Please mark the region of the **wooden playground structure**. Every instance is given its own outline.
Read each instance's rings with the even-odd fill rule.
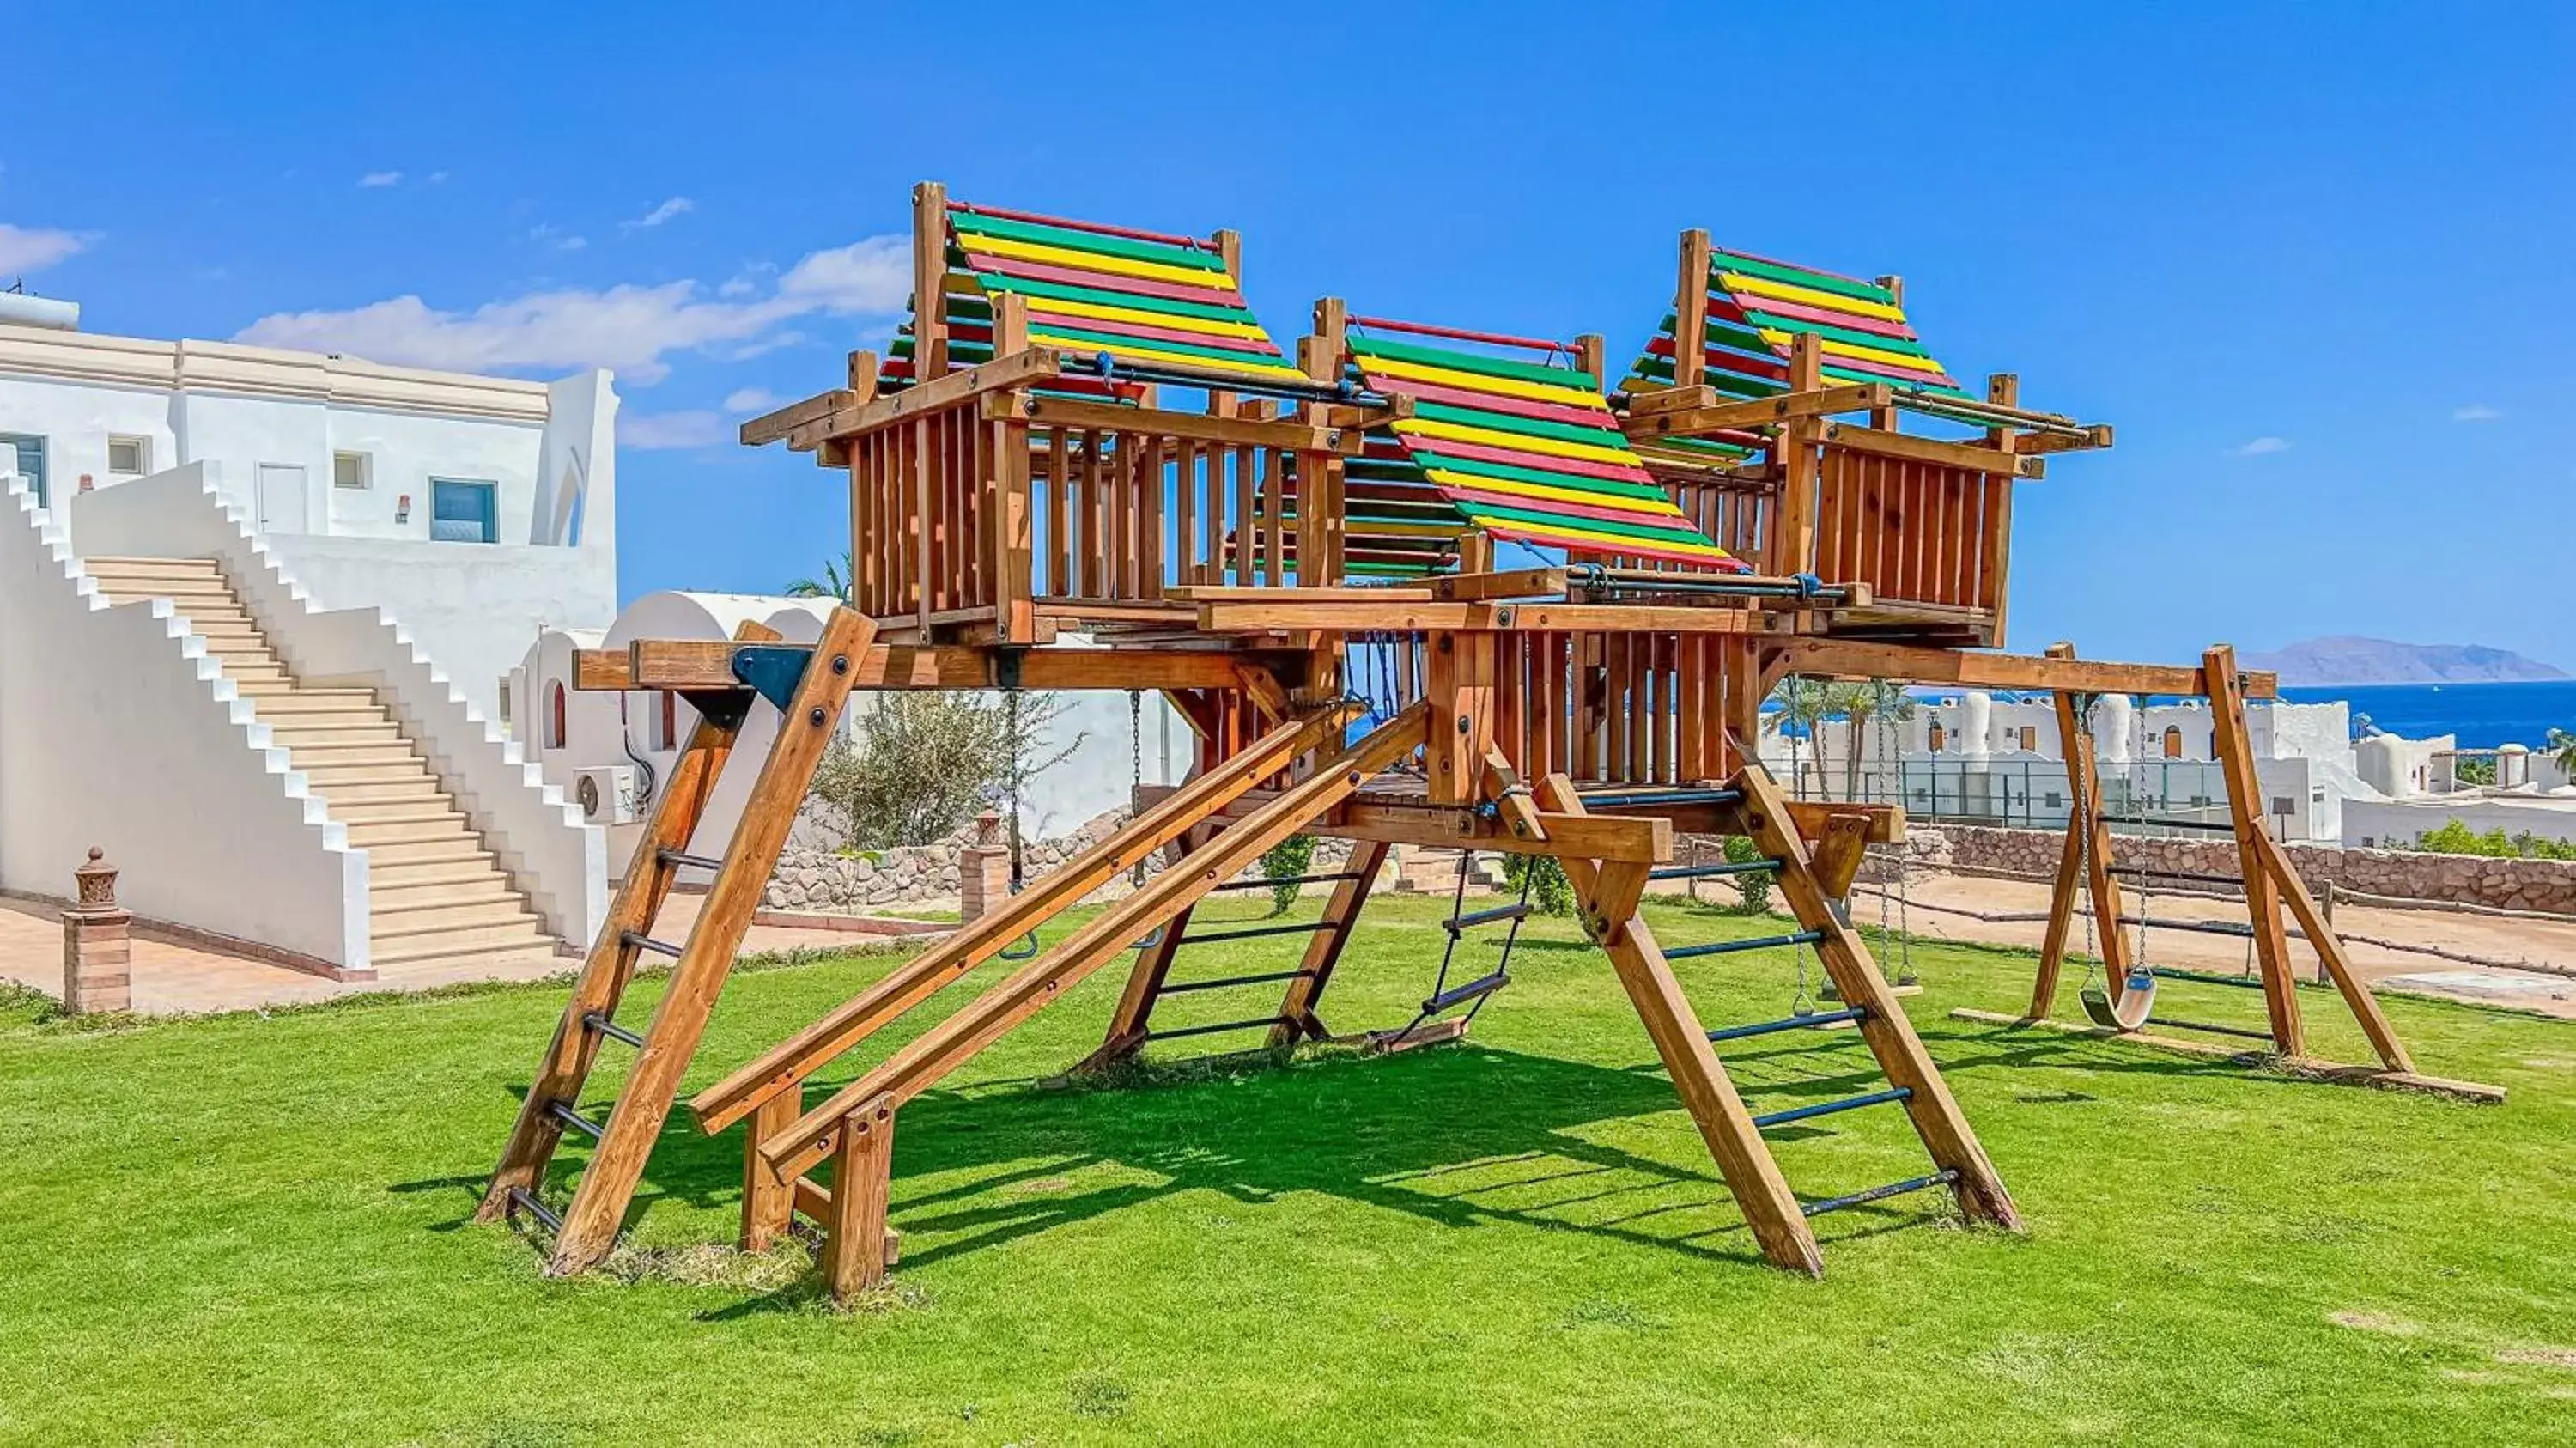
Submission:
[[[1196,770],[1181,786],[1145,793],[1116,833],[689,1100],[704,1132],[747,1122],[742,1241],[759,1249],[803,1216],[822,1230],[824,1278],[839,1297],[881,1281],[896,1255],[887,1215],[893,1134],[905,1105],[1117,957],[1134,955],[1095,1066],[1175,1037],[1235,1032],[1277,1048],[1332,1037],[1318,1012],[1391,844],[1554,856],[1768,1261],[1821,1273],[1813,1216],[1922,1190],[1946,1190],[1966,1221],[2017,1230],[2017,1208],[1865,946],[1838,911],[1869,845],[1903,839],[1897,807],[1788,800],[1754,757],[1763,698],[1789,674],[2057,691],[2080,803],[2031,1020],[2050,1015],[2080,884],[2115,942],[2120,905],[2082,700],[2109,691],[2206,697],[2215,715],[2277,1054],[2305,1062],[2281,912],[2286,901],[2371,1039],[2378,1065],[2316,1069],[2431,1090],[2352,973],[2259,815],[2243,706],[2274,691],[2220,647],[2186,668],[2003,653],[2012,495],[2059,454],[2109,445],[2111,429],[2021,407],[2012,376],[1961,389],[1906,323],[1901,288],[1719,249],[1691,231],[1659,334],[1613,390],[1599,336],[1554,341],[1360,315],[1327,298],[1290,355],[1243,303],[1238,238],[1176,236],[967,205],[929,183],[914,192],[914,316],[886,357],[853,354],[846,384],[744,425],[746,444],[783,443],[850,481],[853,594],[815,643],[642,641],[577,659],[580,688],[677,690],[701,712],[530,1089],[482,1208],[551,1227],[550,1271],[584,1271],[610,1251],[812,773],[853,689],[1159,690],[1196,733]],[[1295,970],[1175,981],[1181,951],[1241,936],[1191,930],[1192,909],[1296,833],[1352,840]],[[1793,1192],[1763,1139],[1776,1126],[1881,1105],[1903,1111],[1929,1159],[1922,1175],[1823,1195]],[[1745,1038],[1851,1025],[1887,1083],[1853,1097],[1757,1115],[1738,1094],[1717,1048]],[[1710,1029],[1693,1011],[1678,964],[1759,948],[1810,950],[1839,997],[1835,1010]],[[819,1072],[1105,884],[1156,857],[1163,869],[823,1100],[807,1089]],[[1663,945],[1638,911],[1653,882],[1767,870],[1797,927],[1768,939]],[[750,710],[775,707],[785,719],[722,858],[686,853],[709,793]],[[1413,1023],[1362,1038],[1386,1052],[1449,1039],[1508,981],[1507,966],[1434,991]],[[1156,1031],[1155,1008],[1170,994],[1248,990],[1266,1006],[1243,1021]],[[675,961],[670,989],[641,1030],[618,1023],[618,1004],[645,954]],[[649,933],[678,870],[715,872],[686,941]],[[2112,945],[2097,1010],[2134,1034],[2150,992]],[[590,1070],[609,1046],[634,1058],[604,1122],[579,1109]],[[560,1210],[547,1204],[549,1165],[567,1129],[596,1142]],[[1744,836],[1753,862],[1675,864],[1677,834]],[[1525,905],[1457,914],[1448,933],[1517,923]]]

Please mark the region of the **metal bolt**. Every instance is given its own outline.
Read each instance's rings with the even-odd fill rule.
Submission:
[[[831,662],[831,670],[836,675],[845,675],[849,670],[849,657],[845,654],[839,654],[834,656]]]
[[[814,727],[823,727],[827,721],[827,710],[817,705],[809,711],[809,724]]]

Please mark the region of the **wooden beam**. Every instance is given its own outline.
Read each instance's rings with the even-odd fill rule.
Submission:
[[[830,1222],[820,1262],[827,1289],[834,1302],[846,1304],[854,1295],[883,1283],[887,1273],[887,1221],[895,1115],[894,1102],[881,1095],[854,1108],[844,1123],[835,1152]]]
[[[1199,627],[1214,632],[1265,632],[1406,630],[1428,632],[1673,632],[1730,634],[1766,631],[1770,625],[1753,600],[1717,599],[1708,606],[1493,602],[1461,603],[1305,602],[1301,590],[1278,590],[1272,595],[1284,601],[1202,604]]]
[[[739,440],[746,446],[759,446],[786,438],[796,428],[822,419],[837,411],[856,407],[861,400],[855,391],[835,388],[744,422],[739,429]]]
[[[2256,836],[2262,868],[2270,874],[2302,930],[2386,1070],[2413,1074],[2416,1068],[2410,1054],[2370,990],[2354,969],[2341,939],[2304,884],[2282,846],[2267,835]]]
[[[1951,685],[1965,688],[2171,694],[2207,697],[2209,691],[2204,668],[2111,662],[1938,648],[1852,639],[1802,637],[1777,644],[1778,673]],[[2277,698],[2277,675],[2266,671],[2245,672],[2243,693],[2248,700]]]
[[[1072,399],[1025,395],[1017,397],[988,396],[985,403],[987,417],[1077,429],[1122,430],[1159,439],[1191,439],[1232,445],[1357,455],[1364,443],[1358,430],[1323,428],[1303,420],[1220,417],[1177,411],[1143,409]]]
[[[801,1093],[788,1092],[763,1103],[755,1113],[746,1135],[741,1245],[744,1252],[765,1253],[791,1223],[795,1208],[794,1184],[779,1177],[759,1154],[758,1143],[791,1125],[802,1110]]]
[[[1321,917],[1323,928],[1311,936],[1299,966],[1299,975],[1288,983],[1278,1014],[1281,1021],[1270,1029],[1267,1044],[1274,1049],[1293,1045],[1302,1033],[1321,1040],[1328,1035],[1314,1009],[1327,986],[1392,847],[1382,842],[1356,842],[1341,873],[1350,877],[1336,882]]]
[[[1894,394],[1888,384],[1839,385],[1691,408],[1639,414],[1632,409],[1624,430],[1630,438],[1686,437],[1712,431],[1752,427],[1806,417],[1815,417],[1886,405]]]
[[[1869,428],[1855,423],[1819,423],[1817,441],[1825,445],[1910,461],[1923,462],[2032,480],[2045,476],[2045,464],[2040,458],[2000,452],[1978,444],[1956,443]]]
[[[1438,576],[1429,581],[1432,598],[1446,602],[1468,602],[1564,595],[1567,585],[1567,570],[1559,567]]]
[[[1666,415],[1717,406],[1733,399],[1704,384],[1677,384],[1669,387],[1629,392],[1625,396],[1626,415],[1633,419]]]
[[[828,441],[847,441],[917,416],[966,403],[975,397],[1053,379],[1060,374],[1061,353],[1049,347],[1035,347],[973,367],[937,375],[896,393],[835,410],[792,429],[786,439],[791,450],[808,451]]]
[[[1287,667],[1287,653],[1063,648],[1018,651],[1019,686],[1034,690],[1240,688],[1244,667]],[[583,690],[723,690],[743,688],[730,667],[735,645],[722,640],[636,640],[624,649],[575,650],[573,687]],[[1003,688],[1009,650],[970,646],[876,644],[858,662],[854,687],[865,690]]]
[[[1712,241],[1707,230],[1692,228],[1681,233],[1675,304],[1674,382],[1677,388],[1688,388],[1702,383],[1705,376],[1708,294],[1712,271]]]
[[[2274,1043],[2282,1055],[2305,1055],[2304,1031],[2292,972],[2277,879],[2262,866],[2261,844],[2265,831],[2263,804],[2242,698],[2237,689],[2233,647],[2219,644],[2204,653],[2204,672],[2211,686],[2212,751],[2221,769],[2239,853],[2246,902]]]

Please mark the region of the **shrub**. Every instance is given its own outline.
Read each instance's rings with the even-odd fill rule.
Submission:
[[[810,793],[828,822],[840,829],[845,847],[867,850],[930,844],[953,832],[989,804],[1007,799],[1023,788],[1029,776],[1071,753],[1071,743],[1047,758],[1033,759],[1048,724],[1062,711],[1063,701],[1053,694],[993,697],[938,691],[888,693],[858,721],[856,742],[836,738],[818,766]]]
[[[1297,833],[1288,837],[1263,854],[1258,863],[1262,875],[1271,882],[1272,916],[1285,914],[1298,899],[1301,887],[1294,882],[1310,870],[1316,846],[1315,836]]]
[[[1767,872],[1754,871],[1731,876],[1739,895],[1743,909],[1748,913],[1760,913],[1768,909],[1774,883],[1773,876]],[[1764,858],[1760,849],[1750,837],[1730,834],[1724,838],[1723,852],[1728,862],[1743,863]]]
[[[1574,890],[1554,857],[1508,854],[1503,857],[1507,883],[1515,892],[1526,889],[1539,914],[1558,917],[1569,916],[1575,912]]]

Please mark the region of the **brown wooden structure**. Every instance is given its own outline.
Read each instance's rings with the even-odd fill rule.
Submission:
[[[1752,755],[1762,699],[1790,673],[2016,688],[2204,695],[2231,724],[2220,731],[2269,969],[2278,945],[2277,888],[2314,939],[2330,941],[2255,815],[2240,710],[2273,686],[2216,650],[2194,667],[2154,667],[2002,653],[2012,493],[2054,453],[2108,443],[2109,430],[2019,408],[2013,378],[1992,378],[1968,438],[1907,432],[1908,397],[1884,385],[1828,383],[1815,338],[1798,341],[1776,395],[1728,398],[1682,369],[1671,386],[1624,393],[1617,426],[1640,444],[1723,434],[1752,444],[1725,467],[1655,468],[1684,515],[1755,568],[1743,575],[1602,551],[1556,566],[1499,570],[1479,529],[1461,528],[1446,572],[1360,584],[1343,490],[1372,433],[1413,414],[1409,397],[1352,389],[1344,308],[1327,300],[1296,354],[1304,383],[1179,366],[1095,367],[1031,337],[1025,297],[993,295],[983,356],[962,357],[954,306],[917,308],[898,391],[878,357],[853,355],[846,384],[744,425],[746,444],[783,443],[849,479],[854,595],[813,647],[645,640],[578,659],[579,687],[680,690],[705,711],[582,975],[493,1182],[485,1215],[527,1210],[555,1227],[552,1270],[587,1269],[608,1252],[824,739],[852,689],[1151,689],[1168,696],[1198,736],[1190,781],[1146,800],[1117,833],[689,1100],[704,1131],[748,1123],[743,1240],[761,1246],[803,1215],[826,1233],[825,1272],[836,1295],[876,1283],[894,1259],[887,1210],[892,1139],[904,1105],[1095,971],[1135,954],[1098,1060],[1141,1046],[1194,905],[1288,835],[1309,831],[1359,842],[1304,958],[1254,1028],[1273,1046],[1325,1035],[1318,1007],[1386,844],[1456,845],[1556,857],[1766,1258],[1790,1270],[1821,1272],[1813,1214],[1918,1189],[1947,1189],[1968,1222],[2017,1229],[2018,1211],[1862,942],[1836,915],[1865,842],[1901,839],[1901,810],[1786,800]],[[1728,948],[1661,946],[1637,908],[1651,880],[1672,876],[1676,833],[1743,834],[1770,860],[1798,930],[1777,943],[1813,948],[1889,1086],[1828,1109],[1887,1104],[1904,1112],[1930,1160],[1925,1175],[1867,1190],[1800,1196],[1785,1181],[1716,1047],[1747,1032],[1703,1027],[1674,962]],[[822,1100],[814,1076],[1063,910],[1158,851],[1174,863]],[[680,853],[745,712],[775,705],[789,718],[723,861]],[[944,191],[916,193],[916,298],[958,295]],[[681,865],[716,866],[714,892],[685,944],[652,939],[652,916]],[[673,988],[640,1032],[615,1019],[640,951],[676,958]],[[605,1123],[582,1116],[582,1084],[605,1042],[640,1052]],[[561,1212],[545,1204],[546,1167],[565,1128],[600,1138]],[[1357,649],[1399,661],[1364,730],[1351,687]],[[2413,1071],[2365,992],[2346,985],[2391,1077]],[[1231,290],[1240,246],[1225,233],[1157,242],[1205,249]],[[1706,242],[1685,237],[1678,313],[1687,321]],[[2298,1055],[2294,999],[2281,995],[2281,1051]],[[2064,951],[2061,930],[2042,969],[2042,1016]],[[1072,628],[1115,642],[1113,649],[1058,647]]]

